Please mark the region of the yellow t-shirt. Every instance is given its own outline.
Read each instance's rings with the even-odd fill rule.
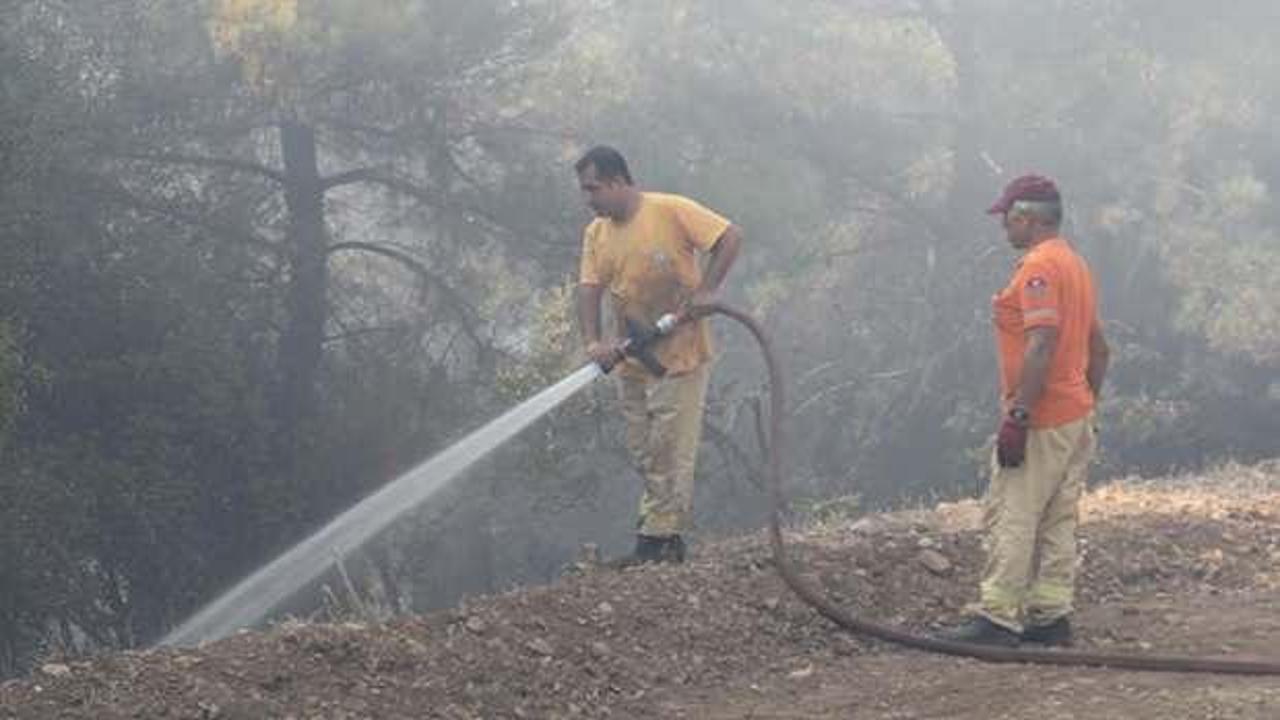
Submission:
[[[624,224],[608,218],[596,218],[585,229],[580,274],[581,284],[606,286],[612,299],[619,336],[625,335],[625,318],[651,325],[665,313],[675,311],[703,282],[698,254],[710,250],[730,225],[728,220],[694,201],[677,195],[645,192],[636,213]],[[688,373],[711,359],[712,349],[708,322],[704,320],[683,325],[656,346],[655,355],[671,374]],[[637,361],[630,359],[619,369],[627,373],[646,372]]]

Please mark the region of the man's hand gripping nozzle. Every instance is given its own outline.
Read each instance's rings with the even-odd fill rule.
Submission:
[[[641,323],[630,318],[626,318],[627,337],[622,344],[620,357],[633,357],[638,361],[654,376],[660,378],[665,376],[667,371],[654,354],[654,347],[658,341],[669,334],[679,323],[679,318],[674,314],[669,313],[659,318],[655,324],[651,326]],[[616,366],[617,362],[600,365],[603,372],[608,373]]]

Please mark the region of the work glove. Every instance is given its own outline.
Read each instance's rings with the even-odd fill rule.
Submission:
[[[1005,418],[997,434],[997,461],[1002,468],[1016,468],[1021,466],[1025,460],[1029,421],[1026,411],[1019,408],[1013,408]]]

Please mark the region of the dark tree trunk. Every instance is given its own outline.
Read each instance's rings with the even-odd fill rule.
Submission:
[[[317,408],[317,378],[322,358],[323,336],[327,311],[327,271],[326,264],[327,240],[323,202],[324,192],[318,168],[314,129],[305,125],[287,122],[279,128],[285,173],[286,200],[289,216],[287,239],[289,269],[285,323],[280,343],[277,365],[279,392],[277,414],[279,429],[288,452],[294,452],[302,425],[314,418]]]

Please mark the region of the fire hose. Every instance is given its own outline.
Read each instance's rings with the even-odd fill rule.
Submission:
[[[786,501],[782,484],[782,456],[784,448],[785,392],[781,372],[770,341],[758,322],[747,313],[719,302],[697,308],[693,314],[698,317],[718,315],[732,319],[747,329],[757,342],[765,363],[769,380],[768,441],[764,451],[767,457],[766,477],[771,497],[771,510],[768,531],[774,565],[785,584],[804,602],[843,630],[908,648],[944,655],[970,658],[993,663],[1016,663],[1076,667],[1098,667],[1139,671],[1244,675],[1280,675],[1280,659],[1242,659],[1152,654],[1138,654],[980,645],[915,634],[890,625],[857,617],[831,600],[822,589],[803,576],[785,541],[781,526]],[[672,317],[668,316],[660,320],[656,328],[633,338],[626,353],[639,357],[649,346],[673,327]],[[652,355],[647,355],[643,363],[657,374]]]

